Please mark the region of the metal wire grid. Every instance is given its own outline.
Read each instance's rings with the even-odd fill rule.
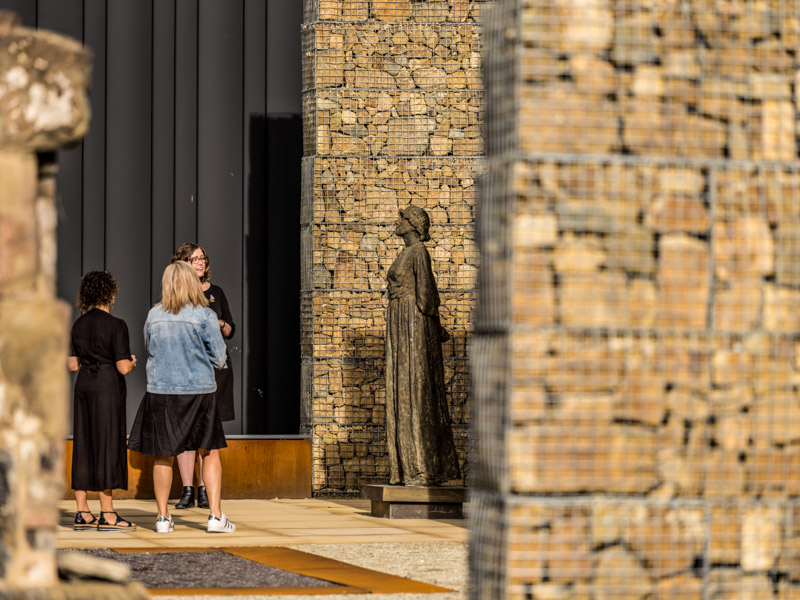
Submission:
[[[525,152],[654,155],[669,157],[750,159],[760,161],[794,161],[797,156],[794,74],[798,66],[796,6],[791,2],[731,3],[726,10],[707,2],[642,4],[626,0],[593,3],[576,12],[570,2],[507,2],[518,7],[518,17],[511,29],[498,29],[498,35],[514,35],[514,79],[520,83],[512,93],[518,103],[514,114],[519,123],[519,149]],[[508,50],[502,39],[496,41],[497,56]],[[501,72],[487,76],[510,78],[509,73]]]
[[[400,249],[392,226],[334,222],[303,226],[303,286],[301,310],[302,352],[313,359],[309,366],[307,387],[313,391],[309,420],[314,432],[314,484],[316,492],[357,490],[360,483],[385,480],[389,473],[385,447],[383,359],[384,355],[386,271]],[[428,243],[439,283],[442,321],[452,336],[443,346],[445,358],[445,380],[456,443],[465,477],[468,471],[467,463],[469,373],[466,355],[474,301],[474,279],[477,251],[471,239],[471,228],[466,224],[448,224],[431,230],[436,239]],[[338,443],[352,444],[351,432],[360,440],[358,453],[337,454],[333,446]],[[457,219],[459,211],[455,205],[451,211]],[[376,214],[364,220],[379,220]]]
[[[521,37],[518,2],[500,0],[492,5],[485,11],[484,44],[486,49],[491,48],[491,53],[485,50],[483,54],[483,75],[486,100],[483,126],[485,147],[488,161],[518,146],[519,124],[519,90],[521,79],[518,55],[522,53],[518,41]],[[486,172],[488,177],[495,177],[498,164]],[[486,218],[479,221],[479,227],[485,227]],[[503,178],[499,178],[495,184],[502,184]]]
[[[793,498],[800,495],[800,446],[800,384],[797,239],[791,224],[800,204],[798,167],[724,163],[697,165],[621,159],[517,162],[504,187],[495,187],[489,176],[486,190],[504,193],[513,219],[505,228],[507,253],[483,253],[482,273],[502,272],[509,284],[494,297],[481,288],[480,295],[505,304],[505,323],[490,310],[479,312],[475,357],[478,406],[477,443],[499,448],[497,440],[509,435],[511,447],[523,449],[509,460],[508,480],[490,451],[483,453],[475,480],[524,493],[659,493],[669,497],[738,496]]]
[[[392,262],[401,249],[393,232],[394,226],[363,225],[347,226],[333,225],[313,225],[309,251],[313,256],[311,269],[303,279],[303,289],[364,290],[384,291],[386,287],[386,275]],[[466,225],[462,227],[451,227],[438,232],[442,237],[427,246],[433,262],[440,292],[452,290],[469,290],[474,288],[477,268],[477,248],[472,238],[473,232],[471,226]]]
[[[800,449],[796,444],[800,427],[800,399],[793,385],[780,379],[795,377],[789,350],[794,344],[793,336],[775,336],[760,340],[761,349],[742,349],[754,340],[733,335],[705,336],[632,335],[554,331],[514,335],[510,352],[513,367],[507,417],[509,488],[520,494],[633,494],[672,498],[796,498],[800,493]],[[745,375],[763,368],[765,375],[748,380]],[[775,356],[787,351],[782,361]]]
[[[350,493],[358,492],[361,485],[372,483],[385,483],[389,477],[389,460],[386,451],[385,430],[374,425],[341,425],[329,422],[318,425],[314,428],[315,442],[312,447],[312,484],[315,495]],[[466,428],[458,425],[453,425],[453,433],[455,444],[459,457],[465,456],[469,436]],[[462,479],[445,482],[445,485],[463,485],[463,478],[469,477],[469,464],[461,459]]]
[[[487,168],[478,232],[481,256],[477,334],[474,342],[475,390],[473,431],[476,447],[473,480],[502,515],[484,527],[483,505],[476,503],[473,567],[489,563],[472,578],[475,598],[800,598],[797,517],[800,512],[800,397],[798,393],[798,205],[795,75],[798,9],[791,3],[652,4],[592,2],[577,11],[569,2],[500,2],[487,21]],[[491,527],[511,533],[484,543]],[[596,538],[598,525],[609,530],[609,538]]]
[[[484,263],[487,273],[512,256],[513,269],[501,271],[512,278],[516,299],[506,301],[514,322],[527,325],[560,325],[569,327],[713,329],[718,332],[750,332],[762,329],[769,333],[794,331],[799,321],[793,316],[800,271],[796,258],[800,245],[797,217],[800,212],[800,176],[797,165],[764,165],[718,161],[698,164],[631,158],[610,159],[534,157],[509,163],[500,169],[501,179],[490,174],[485,189],[507,195],[498,201],[508,206],[512,218],[506,226],[500,217],[485,225],[508,239],[490,244]]]
[[[468,224],[473,222],[477,191],[477,179],[483,171],[479,159],[466,157],[428,158],[316,157],[307,159],[309,191],[306,223],[373,223],[389,225],[396,221],[398,209],[413,203],[425,209],[430,214],[433,230],[445,224]]]
[[[452,24],[442,23],[379,23],[372,21],[361,23],[323,23],[305,24],[301,33],[305,62],[303,72],[303,90],[334,88],[382,90],[410,90],[419,89],[431,91],[481,90],[483,86],[480,70],[482,41],[480,29],[474,23]]]
[[[324,291],[304,292],[301,307],[303,355],[314,358],[308,364],[306,385],[314,391],[308,421],[314,432],[313,457],[313,480],[316,493],[356,491],[361,483],[387,480],[388,462],[385,445],[384,321],[385,303],[383,290],[375,292],[347,291]],[[452,337],[443,346],[446,385],[454,436],[464,475],[468,473],[467,458],[470,384],[468,363],[466,359],[472,300],[468,292],[442,292],[443,305],[442,318]],[[336,453],[336,444],[345,444],[345,451]],[[353,443],[358,447],[351,453],[349,449]]]
[[[373,22],[356,26],[320,23],[306,27],[303,34],[304,70],[304,145],[306,154],[367,156],[372,155],[403,156],[461,156],[481,154],[480,115],[482,108],[480,60],[482,41],[479,28],[472,24],[451,25],[377,24]]]
[[[332,290],[305,292],[301,293],[301,325],[302,329],[301,344],[303,354],[317,359],[348,358],[382,359],[384,355],[384,342],[386,302],[383,291],[372,292]],[[463,360],[466,356],[469,335],[472,328],[472,306],[474,302],[474,292],[458,291],[440,292],[442,303],[440,312],[443,324],[450,334],[450,339],[442,345],[445,358],[457,358]]]
[[[417,22],[421,23],[468,22],[479,22],[482,9],[488,3],[481,0],[306,0],[304,4],[304,22],[321,21],[334,21],[357,22],[372,20],[387,22]]]
[[[611,499],[589,500],[577,498],[568,500],[516,499],[500,507],[484,508],[488,501],[477,503],[490,518],[478,523],[475,538],[488,541],[471,546],[471,565],[475,568],[477,589],[488,588],[501,595],[482,594],[493,598],[567,598],[571,599],[626,598],[796,598],[800,581],[792,540],[798,536],[797,508],[774,502],[743,503],[723,501],[708,503],[685,501],[645,502],[641,500]],[[484,564],[500,563],[510,574],[504,582],[498,582]],[[501,559],[490,553],[499,546],[512,549]]]
[[[473,19],[480,13],[480,2],[414,2],[390,0],[320,2],[306,2],[306,21],[303,32],[304,172],[302,256],[304,386],[309,397],[307,422],[314,432],[314,488],[316,492],[356,490],[359,482],[388,478],[383,426],[383,351],[386,272],[401,248],[392,232],[398,209],[412,203],[427,209],[432,221],[430,250],[442,301],[442,319],[452,338],[444,345],[446,381],[457,449],[466,475],[469,382],[467,354],[478,255],[472,228],[481,150],[480,123],[483,106],[480,70],[481,34]],[[350,434],[366,440],[355,454],[336,452],[335,443],[351,444]]]
[[[471,343],[470,354],[473,384],[470,402],[473,417],[470,421],[471,433],[471,460],[477,468],[472,469],[470,483],[475,491],[486,490],[507,492],[510,487],[510,466],[508,458],[508,444],[506,438],[509,416],[507,407],[511,381],[510,372],[511,367],[508,338],[499,334],[491,335],[483,328],[480,334],[475,336]],[[474,520],[470,530],[475,531],[475,520],[487,519],[481,508],[482,504],[476,502],[477,498],[473,496],[471,502],[470,518]],[[493,499],[496,503],[502,498],[502,494],[495,494]],[[493,506],[491,499],[486,497],[487,506]],[[504,550],[499,548],[491,551],[502,554]],[[482,597],[504,597],[491,595]],[[495,511],[496,507],[487,510]],[[473,540],[478,544],[482,542]]]
[[[470,518],[469,564],[471,597],[500,599],[509,597],[506,593],[507,585],[506,579],[497,575],[505,572],[507,563],[507,550],[509,543],[507,508],[505,499],[495,494],[486,494],[481,485],[470,489],[469,519]],[[476,376],[481,374],[480,369],[476,369]],[[481,425],[474,422],[473,427]]]
[[[384,482],[388,479],[389,467],[385,443],[384,358],[365,358],[335,357],[313,360],[313,375],[314,400],[311,418],[314,427],[313,462],[313,485],[317,493],[351,491],[357,491],[362,483]],[[454,439],[465,477],[469,468],[467,462],[469,373],[466,358],[450,356],[445,361],[445,375]],[[460,480],[453,483],[464,483]]]
[[[440,157],[451,156],[480,156],[483,152],[480,124],[483,99],[481,94],[462,91],[428,93],[396,91],[381,92],[368,99],[361,93],[349,90],[326,90],[304,93],[304,105],[307,112],[304,130],[304,146],[308,155],[314,153],[321,156],[383,156],[387,157],[424,156]]]
[[[500,498],[473,490],[471,505],[474,510],[471,526],[470,563],[473,597],[518,599],[543,598],[587,600],[599,598],[668,598],[795,599],[800,593],[797,541],[800,531],[800,506],[770,501],[751,503],[729,500],[702,502],[684,500],[654,501],[614,498]],[[497,577],[498,572],[508,572],[506,579]]]
[[[304,226],[304,272],[301,308],[302,354],[313,358],[305,373],[306,385],[313,393],[308,421],[314,432],[314,484],[316,492],[357,490],[360,483],[385,480],[388,475],[384,422],[384,356],[386,271],[400,248],[395,240],[383,239],[380,249],[375,245],[382,238],[394,237],[387,226],[344,223]],[[478,257],[475,250],[462,263],[444,262],[437,244],[429,242],[440,289],[442,322],[451,334],[451,339],[442,346],[445,359],[445,380],[456,442],[464,474],[468,472],[467,463],[469,373],[466,355],[474,301],[474,264]],[[353,444],[351,433],[360,439],[358,453],[337,454],[333,447],[337,443]],[[465,225],[446,226],[442,238],[448,239],[446,227],[456,228],[456,233],[468,242],[469,228]],[[463,241],[456,254],[464,253]]]
[[[364,259],[356,256],[343,261],[340,250],[334,256],[336,263],[332,271],[327,270],[324,260],[312,267],[311,287],[301,293],[301,347],[303,355],[312,359],[304,376],[309,379],[305,384],[313,393],[308,421],[314,432],[314,485],[317,492],[358,490],[358,484],[388,477],[384,423],[384,399],[385,272],[393,257],[374,258],[377,264],[353,263]],[[472,328],[472,307],[474,303],[474,266],[469,270],[471,279],[457,277],[468,263],[464,263],[454,270],[452,284],[461,284],[467,287],[440,287],[442,321],[452,337],[442,346],[445,357],[445,376],[451,419],[464,475],[468,470],[466,463],[469,414],[469,373],[467,357],[468,336]],[[349,443],[351,430],[369,439],[363,452],[334,461],[336,454],[329,446],[332,438]],[[324,243],[331,232],[339,240],[340,231],[335,226],[314,226],[325,233],[310,236],[307,247],[312,249],[319,239]],[[449,281],[446,274],[439,281]]]

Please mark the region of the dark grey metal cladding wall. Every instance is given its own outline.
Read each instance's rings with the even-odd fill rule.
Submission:
[[[242,265],[244,174],[243,49],[243,3],[218,1],[202,3],[198,21],[198,57],[199,71],[197,101],[197,172],[198,190],[196,216],[197,240],[213,240],[207,249],[212,260],[211,267],[214,281],[225,279],[224,288],[231,306],[242,307],[243,272]],[[240,328],[234,340],[229,345],[236,379],[241,383],[243,354],[240,350],[244,329]],[[237,421],[242,421],[242,402],[237,405]],[[241,324],[244,316],[240,308],[237,317]],[[239,265],[237,270],[228,270],[228,265]]]
[[[59,152],[59,196],[60,200],[58,294],[73,302],[82,272],[105,268],[117,277],[121,290],[113,313],[127,321],[133,353],[144,359],[142,328],[148,309],[159,299],[161,274],[177,244],[195,240],[206,248],[212,260],[213,281],[224,288],[237,324],[237,334],[229,344],[235,370],[237,421],[224,424],[227,433],[295,433],[300,398],[263,398],[267,330],[248,327],[251,319],[263,324],[257,299],[266,296],[271,283],[266,257],[248,256],[245,247],[268,248],[251,242],[269,228],[255,220],[270,214],[259,207],[265,190],[266,102],[266,2],[257,0],[0,0],[0,8],[17,11],[26,26],[51,29],[81,40],[93,50],[92,120],[88,136],[79,146]],[[129,426],[145,388],[144,363],[127,377]],[[267,423],[269,411],[259,403],[298,404]],[[287,235],[296,236],[296,228],[290,228]]]
[[[150,3],[110,2],[106,6],[106,111],[105,132],[106,145],[105,162],[106,180],[105,249],[105,267],[119,279],[120,292],[114,311],[127,322],[131,332],[131,349],[139,358],[145,356],[141,331],[147,309],[152,302],[150,253],[152,240],[151,221],[151,148],[157,141],[152,126],[151,92],[152,78],[152,12]],[[144,374],[142,369],[136,369],[134,377],[128,377],[129,397],[129,423],[143,391]]]

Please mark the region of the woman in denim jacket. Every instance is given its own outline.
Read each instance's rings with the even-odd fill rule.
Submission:
[[[166,267],[162,279],[162,301],[151,309],[146,320],[144,331],[147,354],[147,391],[138,410],[129,439],[129,449],[154,457],[153,480],[158,512],[155,529],[159,533],[173,532],[173,520],[166,507],[172,482],[174,457],[187,450],[199,450],[203,455],[203,478],[206,484],[210,507],[207,531],[221,533],[234,532],[235,526],[220,509],[222,473],[219,450],[227,446],[222,426],[214,398],[216,388],[214,369],[222,366],[226,358],[226,348],[215,313],[209,309],[199,281],[188,262],[177,262]]]

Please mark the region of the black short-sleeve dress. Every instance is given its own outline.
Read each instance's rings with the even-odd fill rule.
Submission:
[[[215,397],[221,421],[231,421],[235,419],[233,374],[230,354],[228,351],[225,366],[221,369],[215,369],[215,379],[217,386]],[[209,282],[209,288],[203,292],[209,302],[209,306],[217,316],[218,320],[223,320],[231,326],[231,335],[225,339],[233,338],[236,327],[232,317],[227,299],[222,288]]]
[[[98,309],[91,309],[73,323],[71,335],[71,355],[77,357],[80,365],[74,391],[72,472],[71,487],[75,490],[101,491],[115,489],[127,489],[126,406],[126,386],[124,377],[116,368],[116,361],[131,358],[127,325],[124,321]]]

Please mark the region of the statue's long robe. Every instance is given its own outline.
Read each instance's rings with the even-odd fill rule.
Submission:
[[[390,461],[390,483],[429,486],[461,477],[453,438],[445,390],[440,320],[438,310],[440,302],[429,253],[421,241],[404,248],[392,265],[387,275],[389,300],[386,321],[386,418],[388,450]]]

